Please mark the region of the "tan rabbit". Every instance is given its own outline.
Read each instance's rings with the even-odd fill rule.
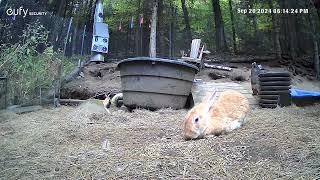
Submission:
[[[218,98],[216,98],[216,92],[206,98],[200,103],[192,108],[187,114],[184,121],[184,135],[185,139],[195,139],[202,138],[209,134],[219,135],[223,133],[229,132],[235,129],[240,128],[249,109],[249,105],[248,100],[245,96],[238,92],[233,90],[229,90],[222,92]]]

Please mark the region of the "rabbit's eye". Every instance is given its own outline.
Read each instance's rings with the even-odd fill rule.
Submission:
[[[196,124],[199,120],[199,118],[195,118],[194,122],[195,120]]]

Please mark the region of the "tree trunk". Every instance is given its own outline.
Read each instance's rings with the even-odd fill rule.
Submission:
[[[169,21],[170,24],[169,17],[169,13],[164,15],[163,10],[165,7],[164,8],[164,4],[163,0],[158,0],[158,20],[157,25],[158,29],[157,34],[157,40],[158,46],[157,44],[158,55],[160,56],[164,56],[168,55],[167,48],[166,49],[166,44],[167,44],[165,40],[166,34],[167,30],[168,32],[168,27],[166,21]]]
[[[257,38],[258,38],[257,32],[258,32],[257,28],[258,30],[257,25],[258,27],[257,22],[257,18],[255,13],[249,14],[250,18],[251,16],[252,21],[252,25],[254,29],[254,37],[256,44],[258,40]],[[249,0],[249,8],[253,9],[255,8],[254,6],[254,2],[255,4],[254,0]]]
[[[153,1],[147,0],[143,0],[143,25],[141,28],[140,36],[141,38],[141,42],[140,46],[141,50],[143,56],[149,56],[150,48],[150,27],[150,21],[152,13],[153,5]]]
[[[72,38],[71,47],[71,51],[72,55],[77,54],[77,49],[78,45],[77,47],[78,35],[78,31],[80,20],[80,18],[78,12],[79,9],[77,8],[81,5],[78,3],[76,4],[75,5],[73,10],[74,24],[75,26],[73,28]]]
[[[312,32],[312,37],[314,49],[313,48],[314,54],[314,64],[316,73],[316,77],[319,81],[320,79],[320,70],[319,53],[319,47],[317,39],[317,34],[315,22],[311,15],[314,14],[313,11],[314,8],[313,7],[308,5],[309,3],[306,2],[307,6],[311,12],[309,13],[308,14],[308,18],[309,22]]]
[[[92,32],[93,30],[94,12],[95,14],[95,0],[90,0],[89,3],[89,7],[88,5],[89,11],[87,19],[88,17],[88,25],[87,32]]]
[[[228,50],[225,37],[224,26],[222,17],[221,12],[219,1],[220,0],[212,0],[213,11],[214,15],[215,23],[215,27],[216,33],[215,31],[216,39],[216,50],[221,52],[222,51],[226,51]]]
[[[296,19],[294,15],[295,14],[286,14],[288,23],[288,27],[289,31],[288,30],[289,40],[289,45],[290,55],[293,60],[295,60],[297,56],[297,47],[296,36],[296,32],[295,23]],[[286,8],[292,9],[290,8],[294,8],[294,6],[295,2],[291,2],[294,0],[291,0],[287,2],[285,0]]]
[[[277,20],[276,21],[276,16],[273,12],[273,10],[271,13],[272,24],[273,38],[274,47],[274,51],[276,58],[277,59],[281,59],[281,47],[279,37],[279,24]],[[274,8],[272,0],[268,0],[269,7],[271,10],[275,9]]]
[[[53,23],[55,23],[55,24],[50,37],[50,42],[51,42],[53,46],[53,50],[55,51],[59,48],[59,44],[58,42],[60,38],[63,24],[62,19],[65,15],[65,11],[67,3],[66,0],[61,0],[58,6],[57,13],[57,17],[53,18]]]
[[[77,50],[78,44],[77,46],[78,38],[78,34],[79,22],[75,22],[75,25],[73,30],[72,39],[72,55],[73,55],[77,54]]]
[[[189,42],[186,44],[190,44],[192,39],[192,35],[191,31],[190,22],[188,11],[186,5],[185,0],[181,0],[181,4],[184,18],[185,25],[186,37],[187,35],[186,40],[187,41]]]
[[[67,0],[61,0],[59,4],[59,6],[57,14],[58,16],[63,17],[66,15],[64,14],[65,12]]]
[[[320,0],[313,0],[313,4],[316,9],[317,15],[318,13],[318,17],[320,20]]]
[[[173,22],[176,22],[176,11],[175,7],[171,4],[170,5],[170,10],[171,8],[170,15],[169,32],[169,58],[173,59],[175,52],[174,54],[174,49],[175,35],[174,37],[175,33],[175,23]]]
[[[304,30],[303,25],[304,27],[304,15],[301,16],[300,14],[294,14],[295,18],[295,29],[296,31],[295,36],[296,50],[296,54],[298,57],[304,54],[306,54],[307,50],[305,47],[306,47],[304,43],[305,43],[305,38],[306,37],[298,35]],[[294,8],[299,8],[297,7],[296,7]]]
[[[289,55],[288,34],[287,36],[288,29],[287,20],[287,16],[284,14],[279,14],[279,33],[280,31],[279,35],[280,35],[279,37],[281,45],[281,50],[282,54]],[[285,4],[283,0],[278,0],[279,8],[281,9],[285,9]]]
[[[149,56],[152,58],[156,58],[156,46],[157,24],[157,16],[158,4],[158,0],[154,0],[153,3],[152,13],[151,22],[151,26],[150,39]]]
[[[282,15],[281,13],[282,19],[282,33],[284,33],[284,36],[282,40],[283,44],[281,47],[282,48],[282,52],[287,52],[290,56],[293,61],[296,59],[296,52],[297,46],[296,37],[295,18],[294,14],[284,13]],[[293,8],[295,2],[294,0],[290,1],[277,0],[280,6],[280,9],[289,9]],[[284,45],[285,46],[287,47],[284,48]]]
[[[8,0],[4,0],[0,1],[0,7],[4,8],[2,9],[7,9],[8,4]],[[0,11],[0,17],[1,19],[6,17],[6,13],[4,11]],[[2,37],[1,35],[0,37]]]
[[[135,48],[136,56],[141,56],[142,54],[141,55],[140,44],[140,21],[141,5],[141,0],[139,0],[137,1],[138,11],[136,13],[137,18],[136,22],[137,26],[136,27],[138,28],[135,28]]]
[[[319,81],[320,79],[320,69],[319,54],[319,48],[316,37],[314,36],[316,35],[313,35],[313,39],[314,51],[314,62],[316,74],[316,77]]]
[[[234,21],[234,17],[232,5],[232,1],[230,0],[229,1],[229,8],[231,20],[232,31],[233,45],[234,53],[237,53],[236,36]]]

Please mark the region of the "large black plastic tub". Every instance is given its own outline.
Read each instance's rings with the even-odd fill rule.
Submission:
[[[137,57],[135,58],[130,58],[122,61],[117,65],[120,71],[124,105],[130,108],[134,108],[138,107],[152,109],[166,108],[181,109],[186,105],[187,98],[190,93],[195,75],[198,71],[197,67],[180,61],[156,58],[142,57]]]

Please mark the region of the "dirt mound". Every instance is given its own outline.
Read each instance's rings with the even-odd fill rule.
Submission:
[[[89,65],[84,67],[83,72],[83,77],[80,76],[75,80],[65,85],[61,90],[61,98],[82,99],[88,99],[95,96],[99,94],[107,94],[111,92],[120,92],[121,90],[120,75],[119,71],[116,71],[116,63],[109,62],[111,63],[92,64],[94,63],[89,64]]]

